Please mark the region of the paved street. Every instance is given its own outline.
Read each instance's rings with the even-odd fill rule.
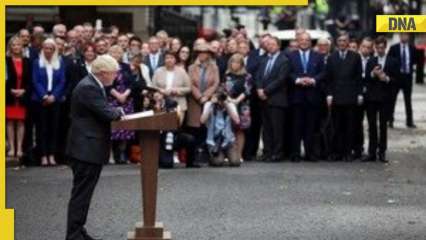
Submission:
[[[241,168],[218,168],[161,170],[159,174],[159,186],[158,219],[163,222],[176,240],[275,240],[282,239],[319,240],[364,240],[389,240],[422,240],[426,238],[426,88],[416,86],[414,97],[415,120],[419,130],[405,130],[403,103],[398,102],[396,129],[390,132],[390,164],[370,163],[333,163],[329,162],[311,163],[244,163]],[[66,209],[71,187],[71,172],[67,167],[43,168],[7,169],[7,207],[15,209],[15,224],[16,240],[64,240]],[[139,173],[137,166],[107,166],[104,170],[94,197],[88,221],[88,230],[108,240],[121,240],[126,238],[127,231],[132,230],[135,222],[142,218]]]

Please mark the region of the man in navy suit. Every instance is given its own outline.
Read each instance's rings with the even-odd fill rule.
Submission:
[[[148,66],[149,70],[150,77],[152,78],[156,69],[164,65],[164,57],[160,49],[160,40],[156,37],[151,37],[149,40],[149,46],[150,52],[145,58],[145,64]]]
[[[332,108],[334,122],[336,134],[335,148],[335,160],[353,161],[353,157],[351,152],[353,144],[354,134],[354,124],[356,107],[363,103],[362,88],[362,62],[359,54],[349,50],[349,35],[343,34],[337,38],[337,51],[331,54],[328,59],[326,67],[327,91],[327,105]]]
[[[375,45],[377,56],[368,61],[366,73],[366,90],[365,97],[369,130],[369,156],[363,161],[375,161],[378,155],[379,162],[387,162],[385,155],[387,147],[387,123],[389,119],[389,108],[392,102],[392,83],[397,75],[399,70],[396,60],[387,55],[386,52],[387,43],[386,38],[382,36],[376,39]],[[377,126],[379,122],[379,134]]]
[[[406,114],[406,123],[407,127],[412,128],[416,128],[413,119],[412,101],[411,99],[413,84],[413,66],[415,63],[415,57],[416,51],[414,46],[409,43],[410,37],[409,33],[402,33],[400,36],[400,43],[393,45],[390,49],[388,55],[393,58],[397,60],[399,68],[397,79],[393,85],[393,104],[391,110],[391,118],[389,123],[390,127],[393,127],[395,107],[399,91],[402,90],[404,98]]]
[[[316,158],[313,154],[313,143],[316,124],[318,120],[318,115],[321,102],[321,87],[324,76],[324,61],[323,56],[315,52],[311,48],[312,44],[310,34],[304,33],[297,38],[299,50],[289,53],[290,70],[290,102],[293,108],[292,147],[292,153],[291,160],[297,162],[301,160],[301,142],[303,139],[305,150],[305,158],[309,161],[316,161]]]
[[[268,41],[267,45],[268,55],[261,63],[256,79],[256,87],[258,96],[261,102],[262,110],[263,134],[262,134],[264,146],[262,161],[273,162],[281,161],[283,157],[283,138],[285,114],[285,109],[288,105],[287,84],[287,80],[289,72],[288,59],[280,50],[280,40],[275,37],[271,37]]]

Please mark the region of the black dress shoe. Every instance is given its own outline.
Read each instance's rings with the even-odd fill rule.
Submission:
[[[311,155],[309,155],[305,157],[305,160],[309,162],[318,162],[319,160],[320,159],[316,157]]]
[[[386,155],[384,153],[380,153],[382,154],[379,154],[379,161],[384,163],[388,163],[389,162],[386,158]]]
[[[376,155],[369,155],[363,159],[362,158],[362,162],[372,162],[376,161]]]
[[[389,128],[393,128],[392,129],[394,128],[394,123],[393,122],[389,122]]]
[[[344,156],[343,159],[344,162],[351,162],[355,159],[350,155],[346,155],[348,156]]]
[[[282,156],[273,156],[271,159],[272,162],[281,162],[283,158]]]
[[[189,164],[188,165],[187,163],[186,168],[201,168],[202,166],[200,164],[196,163],[191,163]]]
[[[259,159],[259,161],[266,162],[272,162],[272,157],[269,155],[262,155]]]
[[[409,124],[407,124],[407,127],[410,128],[414,129],[418,127],[413,123]]]
[[[292,156],[290,159],[291,162],[301,162],[302,158],[299,156]]]
[[[84,240],[102,240],[102,238],[93,237],[88,234],[84,229],[82,232],[82,233]]]
[[[362,160],[363,158],[363,154],[360,152],[355,152],[353,156],[354,159],[357,160]]]
[[[83,239],[88,240],[102,240],[102,238],[97,238],[87,235],[83,237],[85,238]]]

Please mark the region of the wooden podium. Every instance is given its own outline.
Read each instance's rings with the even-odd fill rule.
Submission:
[[[177,129],[179,125],[178,117],[176,112],[170,113],[159,113],[151,116],[141,117],[113,122],[112,125],[112,129],[122,129],[139,131],[140,139],[140,143],[142,151],[143,159],[141,166],[141,173],[143,208],[143,222],[137,222],[134,231],[128,233],[128,240],[171,240],[171,233],[164,230],[163,224],[156,221],[157,184],[157,180],[159,153],[160,131]]]

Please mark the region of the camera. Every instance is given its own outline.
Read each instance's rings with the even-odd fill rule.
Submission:
[[[218,102],[222,103],[226,101],[228,97],[228,95],[224,89],[219,89],[216,96],[217,96],[217,98]]]

